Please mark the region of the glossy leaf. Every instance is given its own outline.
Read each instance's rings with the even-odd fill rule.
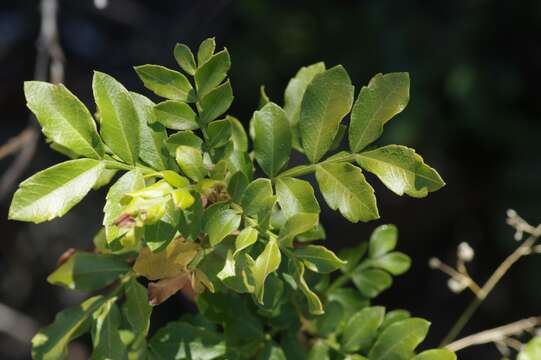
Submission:
[[[14,220],[27,221],[37,223],[50,220],[64,215],[74,206],[85,197],[95,184],[104,168],[103,163],[97,160],[89,159],[78,159],[64,162],[41,171],[21,183],[13,198],[9,211],[9,218]]]
[[[310,162],[315,163],[319,161],[322,157],[330,148],[338,130],[340,122],[349,112],[352,105],[354,88],[351,84],[349,76],[342,66],[337,66],[316,75],[307,87],[302,101],[299,126],[303,149]]]
[[[200,64],[195,74],[195,80],[197,91],[197,95],[199,99],[203,99],[209,92],[220,84],[226,77],[231,65],[230,57],[226,48],[214,55],[202,65]]]
[[[61,84],[55,85],[37,81],[29,81],[24,83],[24,91],[28,107],[36,116],[46,137],[58,144],[81,156],[96,159],[102,158],[104,153],[104,147],[96,129],[96,125],[92,116],[83,103],[65,87]]]
[[[283,110],[277,105],[273,103],[269,103],[260,110],[255,112],[253,116],[253,123],[255,134],[254,145],[255,157],[258,163],[267,175],[274,177],[287,164],[291,150],[291,134],[288,121]]]
[[[241,122],[237,119],[231,116],[227,116],[226,118],[231,124],[232,135],[232,139],[234,146],[235,150],[240,152],[244,152],[248,150],[248,138],[244,127]]]
[[[368,307],[355,314],[352,318],[349,319],[344,329],[342,339],[342,349],[346,352],[367,352],[373,343],[377,335],[377,331],[384,319],[385,309],[380,306],[376,306],[372,307]]]
[[[334,210],[339,209],[343,216],[351,222],[368,221],[379,218],[379,215],[373,188],[366,181],[360,169],[348,163],[331,163],[316,166],[316,177],[322,194],[330,208]]]
[[[226,112],[232,104],[234,97],[232,88],[229,80],[212,90],[200,100],[200,118],[199,120],[201,124],[207,124],[220,116]]]
[[[392,284],[392,278],[387,272],[377,269],[359,269],[352,274],[352,280],[361,293],[365,296],[369,298],[373,298],[379,295],[383,291],[389,288]]]
[[[203,159],[202,154],[200,150],[189,146],[181,145],[177,147],[176,154],[176,160],[180,168],[184,174],[193,180],[198,181],[203,179],[207,175],[207,171],[203,163]]]
[[[392,252],[372,260],[371,258],[370,263],[371,265],[383,269],[396,276],[404,273],[410,268],[411,264],[411,259],[406,255],[400,252]]]
[[[180,131],[173,134],[168,138],[166,142],[166,146],[170,154],[173,156],[176,154],[176,150],[179,145],[189,146],[200,150],[203,143],[203,140],[196,135],[191,131]]]
[[[293,262],[295,271],[294,274],[296,282],[298,287],[302,292],[305,296],[307,300],[309,312],[313,314],[320,315],[324,313],[323,308],[321,301],[315,292],[312,291],[306,282],[304,278],[304,274],[305,270],[303,262],[295,261]]]
[[[133,330],[137,334],[147,335],[150,325],[150,318],[152,311],[152,307],[149,305],[148,300],[147,289],[133,278],[126,286],[125,293],[126,295],[126,299],[123,305],[123,312],[125,317]]]
[[[427,196],[428,193],[438,190],[445,185],[438,173],[432,168],[425,164],[422,158],[412,149],[403,146],[395,145],[389,145],[374,150],[361,153],[357,155],[357,161],[361,167],[374,174],[384,183],[387,188],[399,195],[407,194],[413,197],[419,198]]]
[[[242,172],[238,171],[233,175],[229,181],[228,188],[228,192],[231,197],[236,203],[240,203],[247,186],[248,186],[248,180],[246,176]]]
[[[277,270],[281,261],[281,253],[276,240],[272,239],[267,242],[267,243],[262,253],[258,256],[252,269],[255,283],[255,291],[256,297],[261,304],[263,300],[265,280],[269,274]]]
[[[215,211],[208,217],[205,214],[204,227],[204,231],[208,234],[210,243],[213,247],[218,244],[234,231],[238,229],[241,220],[241,216],[233,210],[228,208]]]
[[[371,143],[379,138],[383,132],[383,126],[393,117],[404,109],[409,101],[409,93],[410,81],[408,73],[391,73],[383,75],[378,74],[372,78],[367,86],[363,86],[352,110],[349,131],[349,143],[352,152],[359,152]]]
[[[396,322],[404,320],[411,317],[410,313],[408,311],[399,309],[397,310],[393,310],[386,313],[385,316],[384,320],[382,324],[379,329],[380,332],[384,330],[391,325]]]
[[[157,95],[168,99],[191,102],[195,101],[195,93],[192,86],[187,78],[179,72],[157,65],[143,65],[135,67],[136,73],[143,82],[145,86]]]
[[[369,243],[369,257],[378,257],[383,255],[393,250],[396,246],[398,234],[397,226],[392,225],[382,225],[376,228],[371,235]]]
[[[164,215],[158,220],[151,224],[146,224],[143,229],[145,242],[152,252],[159,251],[166,247],[175,236],[177,233],[179,218],[179,213],[177,208],[174,203],[176,194],[178,198],[178,189],[176,193],[172,194],[172,199],[162,201],[165,202],[165,208]],[[176,200],[182,202],[183,199],[178,199]]]
[[[378,337],[374,345],[371,349],[368,355],[370,360],[382,360],[395,359],[399,360],[411,358],[414,350],[424,339],[428,331],[430,324],[428,321],[418,318],[412,318],[394,323],[382,332]]]
[[[154,108],[158,121],[167,128],[175,130],[191,130],[198,129],[199,126],[196,120],[196,114],[189,105],[183,102],[172,100],[167,100],[156,105]]]
[[[298,213],[287,220],[285,224],[280,231],[279,242],[285,246],[289,247],[292,246],[294,238],[299,235],[304,233],[314,228],[318,224],[319,218],[319,214],[315,213]]]
[[[286,218],[289,218],[300,212],[309,213],[319,213],[320,211],[319,205],[315,197],[313,189],[309,182],[300,179],[285,177],[281,177],[276,180],[276,193],[278,202]]]
[[[210,140],[208,145],[214,148],[222,147],[228,143],[231,137],[231,123],[227,120],[221,120],[215,121],[209,124],[207,132]]]
[[[309,245],[295,250],[295,255],[302,260],[307,268],[315,272],[322,273],[329,273],[336,270],[345,264],[345,262],[337,257],[333,252],[323,246],[317,245]]]
[[[119,334],[120,318],[120,312],[116,304],[115,305],[116,298],[111,298],[100,307],[93,315],[93,325],[91,333],[92,335],[93,351],[90,360],[113,359],[128,359],[128,354],[125,344],[123,343]]]
[[[175,59],[180,67],[187,73],[191,75],[195,75],[196,65],[193,53],[192,52],[189,47],[184,44],[177,43],[174,49],[174,55]]]
[[[259,178],[248,184],[241,201],[241,205],[245,213],[249,216],[256,215],[260,212],[271,208],[274,203],[275,199],[273,195],[271,181],[268,179]]]
[[[216,45],[215,40],[215,38],[208,38],[203,41],[200,45],[197,56],[198,60],[198,65],[199,67],[209,60],[214,53]]]
[[[446,349],[433,349],[429,350],[426,350],[412,358],[411,360],[456,360],[457,356],[453,353]],[[523,360],[538,359],[541,355],[541,351],[536,354],[537,357],[525,358],[521,358],[520,353],[516,360]]]
[[[256,242],[258,238],[258,231],[252,227],[248,227],[243,229],[235,239],[235,250],[234,255],[250,246]]]
[[[116,155],[126,162],[132,164],[136,164],[139,153],[139,120],[130,95],[126,88],[112,77],[106,74],[99,72],[95,72],[93,79],[93,92],[100,118],[100,133],[105,143]]]
[[[96,290],[104,287],[110,284],[124,274],[130,271],[130,266],[125,262],[114,256],[80,252],[76,252],[63,264],[48,276],[47,280],[50,284],[62,286],[71,289],[76,289],[86,291]]]

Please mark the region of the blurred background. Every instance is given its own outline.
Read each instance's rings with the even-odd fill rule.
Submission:
[[[330,66],[344,64],[358,90],[377,72],[409,71],[412,79],[411,100],[407,109],[388,124],[380,143],[398,143],[413,147],[446,179],[447,187],[425,199],[398,198],[368,175],[375,188],[383,221],[353,225],[325,207],[323,221],[328,231],[327,245],[336,249],[367,239],[373,228],[382,223],[395,223],[400,231],[399,249],[414,257],[413,268],[375,301],[391,309],[404,308],[433,322],[426,346],[438,344],[473,296],[466,292],[457,296],[448,290],[445,276],[428,268],[428,259],[434,255],[447,262],[455,262],[457,244],[467,240],[477,253],[470,271],[481,283],[516,245],[512,229],[505,225],[505,209],[512,208],[534,225],[541,222],[541,164],[539,160],[541,128],[541,2],[532,0],[514,1],[475,0],[433,1],[339,0],[235,0],[160,1],[124,0],[59,0],[59,42],[65,53],[65,84],[93,111],[91,81],[93,69],[110,73],[131,90],[144,91],[131,66],[150,62],[175,67],[172,49],[177,41],[196,47],[205,37],[216,36],[219,47],[228,46],[233,63],[230,75],[236,97],[231,112],[246,124],[258,103],[259,86],[264,84],[271,99],[282,105],[284,87],[299,67],[323,60]],[[39,225],[7,221],[7,211],[14,188],[0,201],[0,359],[28,359],[30,344],[17,340],[33,333],[33,327],[50,323],[56,311],[78,302],[87,294],[62,290],[46,283],[46,276],[54,269],[57,258],[69,247],[90,249],[92,236],[100,228],[105,189],[94,192],[62,219]],[[21,132],[29,124],[22,83],[35,77],[36,45],[40,24],[39,0],[0,1],[0,145]],[[541,270],[541,258],[532,255],[517,264],[477,312],[462,336],[541,313],[541,292],[538,281]],[[21,178],[65,159],[50,150],[41,137],[36,152]],[[156,310],[157,323],[176,318],[190,307],[178,295]],[[493,345],[463,350],[460,359],[491,359],[499,356]],[[72,359],[84,359],[88,354],[84,342],[74,346]],[[0,159],[0,175],[13,164],[13,155]],[[14,310],[20,315],[14,327],[11,316]]]

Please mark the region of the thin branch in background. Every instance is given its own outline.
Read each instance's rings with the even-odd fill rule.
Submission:
[[[465,267],[465,262],[473,260],[473,249],[468,249],[464,246],[459,246],[458,257],[458,271],[443,263],[439,259],[433,258],[430,262],[429,266],[442,271],[450,276],[449,286],[451,290],[458,293],[467,287],[471,288],[476,297],[468,306],[461,315],[443,340],[440,346],[445,346],[450,349],[449,345],[460,333],[479,307],[511,267],[522,257],[536,252],[535,243],[541,235],[541,224],[535,227],[529,224],[523,219],[513,210],[508,210],[507,215],[507,223],[516,229],[515,240],[521,240],[525,233],[530,235],[522,244],[499,265],[482,287],[476,286],[472,288],[471,284],[476,284],[469,275]],[[492,341],[487,341],[502,344],[507,344],[499,339]],[[452,344],[460,343],[461,340],[453,343]],[[473,335],[470,338],[477,335]]]
[[[49,78],[52,83],[59,83],[63,81],[64,77],[64,54],[59,42],[57,18],[58,14],[58,0],[41,0],[40,6],[41,18],[41,23],[39,35],[37,43],[37,55],[34,72],[34,80],[47,81]],[[38,123],[34,116],[30,114],[27,127],[18,135],[8,141],[8,143],[0,148],[5,154],[0,159],[8,155],[18,152],[12,163],[4,173],[0,179],[0,201],[2,201],[11,193],[14,186],[29,165],[35,153],[39,138],[40,131]]]

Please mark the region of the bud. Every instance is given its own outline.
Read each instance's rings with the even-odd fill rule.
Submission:
[[[472,247],[466,242],[463,242],[458,245],[457,250],[457,255],[459,259],[465,262],[469,262],[473,260],[474,256],[474,251]]]
[[[434,257],[433,257],[429,259],[429,263],[428,263],[430,268],[433,269],[438,269],[440,267],[441,263],[441,262],[438,258]]]
[[[454,293],[458,294],[462,292],[466,287],[466,285],[465,283],[454,278],[450,278],[447,283],[448,286],[450,290]]]

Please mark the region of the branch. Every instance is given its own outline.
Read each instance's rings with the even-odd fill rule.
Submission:
[[[0,332],[7,334],[25,344],[30,343],[32,338],[37,331],[38,325],[33,319],[1,303],[0,304]]]
[[[40,31],[37,43],[37,55],[34,73],[34,80],[46,81],[50,77],[51,82],[56,83],[62,82],[64,78],[64,54],[59,42],[58,37],[57,15],[58,13],[58,0],[41,0],[40,6],[41,16],[41,22]],[[37,145],[40,131],[38,123],[34,117],[30,115],[27,126],[19,135],[12,139],[0,149],[1,154],[0,159],[12,153],[19,152],[13,162],[4,173],[0,179],[0,201],[10,194],[13,187],[30,163],[34,155]]]
[[[510,336],[519,335],[526,331],[533,329],[536,327],[541,325],[541,317],[531,317],[529,318],[514,322],[506,325],[483,331],[473,335],[471,335],[446,345],[446,348],[455,352],[473,345],[478,345],[503,341]]]

